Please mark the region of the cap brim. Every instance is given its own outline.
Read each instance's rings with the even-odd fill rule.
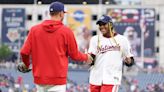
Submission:
[[[65,13],[69,13],[67,11],[63,11]]]
[[[100,20],[96,22],[97,25],[103,23],[108,23],[106,21]]]

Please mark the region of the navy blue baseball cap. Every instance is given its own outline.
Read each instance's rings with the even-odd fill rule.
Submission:
[[[66,11],[64,9],[64,4],[60,2],[56,1],[56,2],[51,3],[49,8],[49,12],[64,11],[66,14]]]
[[[96,24],[105,23],[105,24],[110,22],[113,23],[112,20],[112,18],[106,15],[102,15],[98,21],[97,20]]]

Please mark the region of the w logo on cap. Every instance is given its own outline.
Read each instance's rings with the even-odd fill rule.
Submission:
[[[103,23],[107,23],[112,22],[113,24],[112,19],[112,18],[106,15],[102,15],[104,16],[101,16],[99,20],[98,20],[96,24],[99,24],[103,22]]]
[[[101,16],[100,19],[102,20],[106,17],[103,16]]]

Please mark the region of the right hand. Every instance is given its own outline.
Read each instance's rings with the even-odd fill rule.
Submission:
[[[87,62],[85,63],[90,64],[93,62],[93,59],[91,55],[89,54],[87,54],[88,58]]]
[[[28,69],[24,63],[19,63],[17,67],[18,71],[23,72],[21,73],[26,73],[31,71],[31,69]]]

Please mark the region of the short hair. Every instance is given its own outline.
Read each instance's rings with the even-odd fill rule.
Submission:
[[[61,11],[53,11],[55,12],[50,12],[50,16],[58,15]]]

